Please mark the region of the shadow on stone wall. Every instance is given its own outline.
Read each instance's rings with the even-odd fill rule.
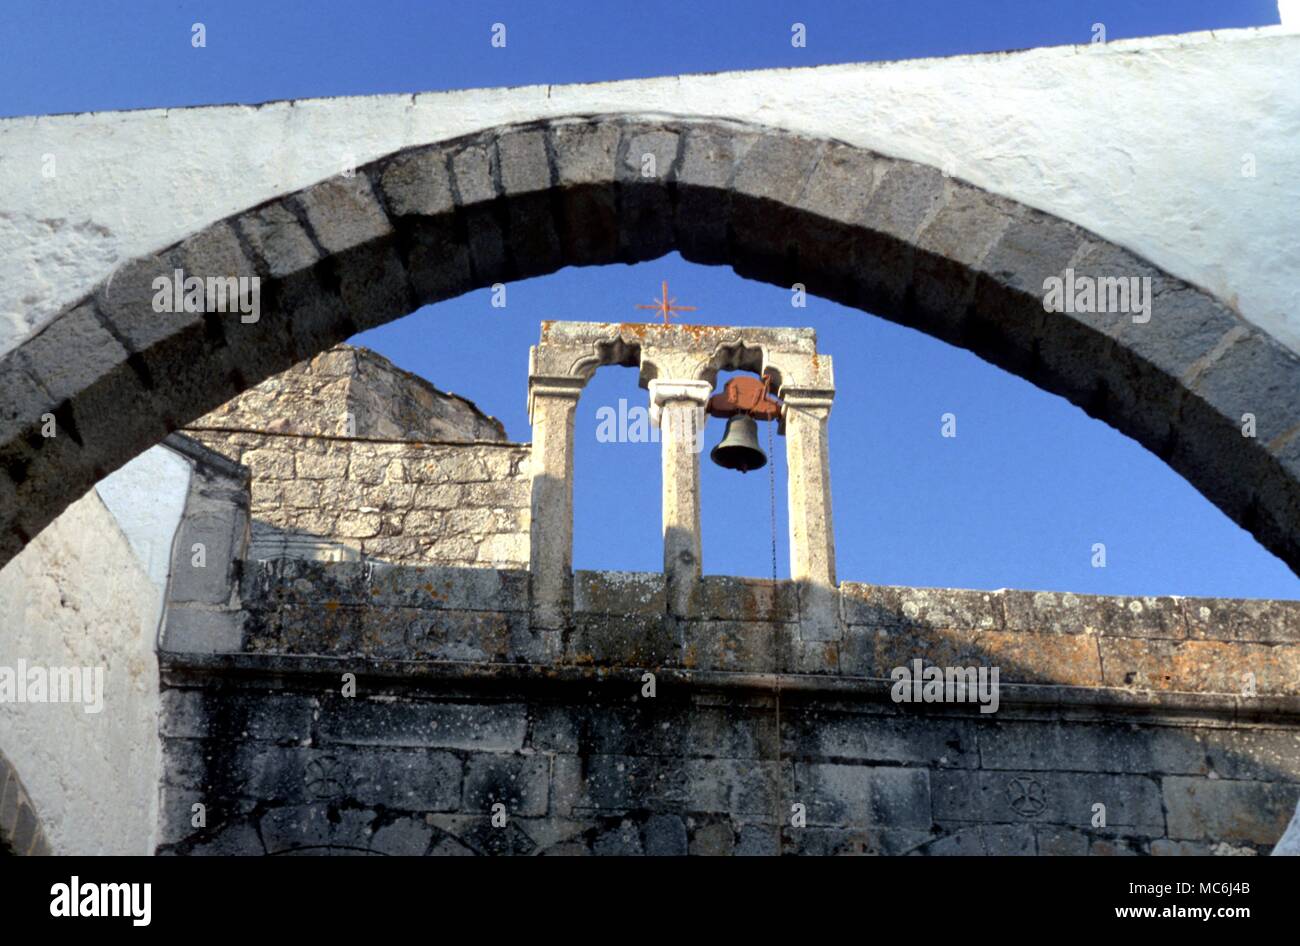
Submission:
[[[17,772],[7,758],[0,751],[0,855],[47,855],[51,853],[44,829],[31,800],[24,788]]]

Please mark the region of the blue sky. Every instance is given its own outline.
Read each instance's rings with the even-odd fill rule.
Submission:
[[[811,298],[806,309],[793,309],[787,291],[740,279],[728,270],[695,266],[674,255],[652,263],[565,271],[510,286],[506,309],[493,308],[485,291],[450,301],[354,339],[501,418],[513,439],[529,439],[525,400],[526,359],[541,319],[635,320],[666,278],[679,301],[699,306],[694,322],[812,326],[836,364],[838,395],[831,422],[832,483],[840,579],[929,586],[1046,588],[1101,593],[1300,597],[1300,580],[1147,451],[1063,401],[948,345],[856,311]],[[1052,2],[1048,0],[859,0],[855,2],[617,3],[253,2],[7,2],[0,34],[0,116],[610,79],[682,73],[950,55],[1086,42],[1101,21],[1109,39],[1277,23],[1275,0]],[[631,369],[605,369],[592,381],[579,406],[575,567],[660,569],[658,445],[597,443],[596,410],[602,406],[645,406]],[[743,476],[714,468],[704,459],[705,572],[764,576],[772,572],[768,470]],[[784,463],[777,457],[778,570],[786,575]],[[808,46],[797,50],[788,42],[793,21],[807,24]],[[196,21],[206,26],[207,48],[192,49],[189,30]],[[506,49],[488,43],[493,22],[507,24]],[[940,437],[940,417],[957,415],[958,437]],[[1107,567],[1092,567],[1092,545],[1106,544]]]

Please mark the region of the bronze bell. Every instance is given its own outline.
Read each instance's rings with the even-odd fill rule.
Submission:
[[[756,421],[745,413],[729,417],[722,441],[711,450],[710,458],[716,464],[724,468],[738,470],[743,473],[761,468],[767,464],[767,456],[759,446]]]

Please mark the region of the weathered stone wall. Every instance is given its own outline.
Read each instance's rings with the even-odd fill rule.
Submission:
[[[285,554],[285,543],[297,537],[316,537],[323,547],[395,563],[528,567],[529,489],[527,445],[503,443],[458,444],[368,440],[269,433],[228,433],[191,429],[185,434],[249,468],[252,473],[253,558]]]
[[[291,556],[376,559],[409,564],[482,565],[505,568],[528,564],[528,446],[508,443],[501,424],[464,399],[440,391],[368,350],[342,344],[260,383],[199,420],[184,433],[250,470],[251,477],[252,559]]]
[[[669,617],[663,576],[578,572],[573,621],[560,633],[530,629],[526,572],[287,561],[250,563],[239,591],[248,615],[243,654],[164,656],[163,852],[264,853],[342,848],[380,853],[511,853],[1264,854],[1279,839],[1300,794],[1300,603],[967,592],[849,586],[840,594],[845,631],[840,641],[800,641],[798,596],[788,583],[706,577],[685,621]],[[970,704],[900,704],[890,700],[889,668],[915,658],[1001,668],[1001,706],[987,715]],[[189,826],[193,803],[208,805],[208,828]],[[1233,674],[1247,665],[1258,674],[1253,696]],[[341,694],[344,673],[357,674],[356,696]],[[506,826],[491,825],[492,805],[505,805]],[[645,672],[655,674],[656,694],[645,696]]]
[[[502,425],[464,398],[441,391],[424,379],[396,367],[384,357],[368,349],[340,344],[265,380],[195,421],[191,426],[200,429],[208,428],[404,440],[463,442],[507,440]]]

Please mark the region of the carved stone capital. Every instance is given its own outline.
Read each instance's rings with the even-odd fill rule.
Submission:
[[[654,379],[648,382],[651,421],[655,426],[659,426],[664,405],[672,401],[688,401],[700,408],[705,407],[714,387],[706,381],[675,379]]]
[[[534,407],[536,399],[540,397],[555,398],[568,398],[576,402],[586,384],[586,378],[564,375],[530,375],[528,383],[528,410],[530,421],[534,421]]]
[[[808,413],[821,418],[827,417],[832,406],[835,392],[834,388],[814,387],[798,387],[786,385],[781,388],[779,395],[786,409]]]

